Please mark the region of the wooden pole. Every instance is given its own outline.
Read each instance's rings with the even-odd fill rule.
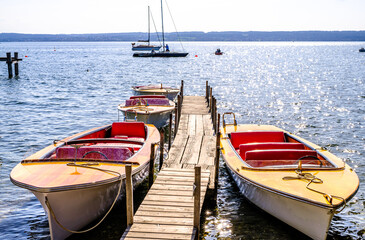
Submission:
[[[161,129],[160,136],[160,151],[159,166],[159,172],[161,169],[163,164],[164,150],[164,131],[165,130]]]
[[[154,181],[154,168],[155,152],[155,143],[152,143],[151,146],[150,162],[149,165],[149,188],[151,187]]]
[[[209,105],[209,101],[208,96],[209,94],[208,93],[208,89],[209,85],[208,87],[208,81],[206,81],[206,95],[205,96],[206,100],[208,103]]]
[[[171,146],[172,127],[172,113],[170,113],[169,118],[169,130],[168,134],[169,132],[168,146],[168,150],[170,150]]]
[[[209,102],[210,113],[212,113],[212,87],[210,87]]]
[[[201,166],[195,166],[195,173],[194,192],[194,217],[193,221],[194,229],[196,229],[196,239],[199,239],[200,221],[200,208],[201,188]]]
[[[181,80],[181,93],[182,99],[184,96],[184,82],[185,81]]]
[[[180,120],[181,112],[181,97],[182,96],[178,95],[178,112],[177,125],[178,128]]]
[[[16,61],[15,62],[14,66],[15,76],[18,76],[19,74],[19,67],[17,59],[18,59],[18,52],[14,52],[14,57]]]
[[[216,100],[214,96],[212,98],[213,102],[212,100],[212,121],[215,134],[216,132],[217,134],[216,127],[216,111],[215,113],[216,109]]]
[[[127,210],[127,226],[131,226],[133,223],[133,214],[134,210],[133,203],[133,194],[132,175],[132,166],[130,165],[125,165],[126,181],[126,204]]]
[[[215,173],[214,186],[217,191],[218,183],[219,167],[220,149],[220,134],[221,136],[220,127],[220,114],[218,113],[217,119],[217,123],[216,146],[216,150],[215,167]]]
[[[6,62],[8,66],[8,74],[9,78],[12,78],[13,76],[12,65],[11,52],[8,52],[7,54],[6,52],[7,58]]]
[[[178,114],[178,108],[176,105],[175,110],[175,117],[174,132],[174,136],[175,138],[178,130],[177,124]]]

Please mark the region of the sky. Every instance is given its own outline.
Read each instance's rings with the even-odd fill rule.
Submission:
[[[176,26],[178,32],[191,31],[285,31],[320,30],[328,31],[365,30],[365,0],[163,0],[164,8],[164,14],[165,32],[175,32],[173,20]],[[151,11],[158,31],[161,31],[160,0],[0,0],[0,33],[62,34],[83,33],[109,33],[132,32],[147,32],[147,7],[151,6]],[[155,32],[152,22],[151,24],[151,32]],[[168,10],[169,8],[173,17],[172,21]],[[167,1],[168,9],[165,2]]]

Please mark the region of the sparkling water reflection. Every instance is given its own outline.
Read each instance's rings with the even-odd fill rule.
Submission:
[[[219,112],[234,111],[239,123],[259,123],[276,125],[326,148],[355,168],[362,183],[365,177],[364,155],[365,151],[365,102],[364,73],[365,55],[358,52],[362,43],[296,43],[292,42],[278,43],[230,43],[224,42],[184,43],[185,48],[190,52],[187,58],[171,59],[147,59],[133,58],[129,43],[57,43],[0,43],[0,54],[17,51],[24,60],[20,64],[20,78],[8,79],[6,65],[0,65],[0,122],[2,127],[0,134],[0,239],[47,239],[49,235],[47,219],[40,204],[31,193],[12,184],[8,177],[11,170],[20,160],[31,153],[41,149],[53,141],[83,130],[117,120],[116,106],[131,95],[130,86],[135,85],[157,83],[176,85],[185,80],[185,95],[204,95],[206,80],[212,87],[217,100]],[[217,202],[208,202],[204,209],[202,233],[204,239],[303,239],[303,235],[258,209],[241,196],[221,161],[220,179]],[[365,189],[361,184],[359,191],[347,208],[333,219],[328,239],[365,239]],[[72,239],[119,239],[123,232],[123,205],[121,201],[102,226],[89,234],[72,236]],[[219,47],[226,54],[215,57],[214,50]],[[146,188],[141,186],[139,198],[143,199]],[[170,43],[171,48],[178,47],[179,43]]]

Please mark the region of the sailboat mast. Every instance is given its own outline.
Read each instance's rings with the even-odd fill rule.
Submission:
[[[165,52],[165,46],[164,31],[163,16],[163,11],[162,0],[161,1],[161,13],[162,27],[162,32],[163,46],[163,52]]]
[[[148,6],[148,45],[150,45],[150,6]]]

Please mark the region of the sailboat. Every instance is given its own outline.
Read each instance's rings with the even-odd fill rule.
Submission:
[[[148,6],[148,39],[146,40],[138,40],[138,42],[144,42],[148,44],[140,44],[136,45],[136,43],[132,43],[132,50],[135,51],[145,51],[158,50],[162,47],[161,46],[151,45],[150,42],[150,6]]]
[[[134,52],[133,57],[185,57],[189,54],[185,52],[170,52],[170,51],[167,44],[165,45],[164,31],[163,14],[163,7],[162,0],[161,1],[161,10],[162,28],[163,50],[161,51],[157,51],[151,50],[151,52],[149,53],[135,53]]]

